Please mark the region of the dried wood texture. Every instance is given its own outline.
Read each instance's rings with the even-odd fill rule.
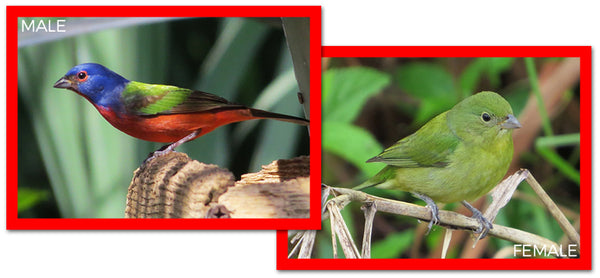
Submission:
[[[309,157],[304,156],[298,158],[286,160],[277,160],[268,165],[264,166],[260,172],[243,175],[241,180],[237,182],[234,187],[221,196],[219,203],[231,210],[233,218],[309,218],[309,178],[310,174],[309,163]]]
[[[125,216],[129,218],[287,218],[309,217],[309,158],[305,157],[287,160],[279,160],[263,167],[262,172],[243,175],[242,180],[236,183],[232,173],[215,165],[208,165],[190,159],[186,154],[174,152],[154,159],[138,168],[134,173],[127,197]]]
[[[208,165],[192,160],[186,154],[174,152],[154,159],[144,164],[134,172],[134,176],[129,188],[125,213],[127,218],[204,218],[211,207],[211,203],[216,202],[217,198],[230,187],[234,185],[235,178],[229,171],[222,169],[215,165]]]

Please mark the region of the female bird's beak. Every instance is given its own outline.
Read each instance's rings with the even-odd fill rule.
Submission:
[[[506,129],[510,129],[521,128],[521,125],[517,118],[511,114],[509,114],[506,118],[501,124],[501,128]]]
[[[71,83],[73,82],[65,77],[64,77],[60,79],[52,86],[55,88],[72,88],[73,83]]]

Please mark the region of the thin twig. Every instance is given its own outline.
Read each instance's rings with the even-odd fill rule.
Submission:
[[[365,216],[365,221],[363,239],[362,249],[361,254],[362,258],[371,258],[371,238],[374,218],[377,211],[376,205],[373,203],[366,203],[363,207],[364,212]]]
[[[314,244],[317,230],[309,230],[304,232],[303,238],[299,253],[298,258],[310,258],[312,253],[312,251]]]
[[[557,221],[561,228],[565,233],[568,237],[571,242],[576,243],[579,247],[580,243],[580,237],[578,233],[558,207],[546,193],[541,186],[533,176],[529,175],[526,180],[527,182],[532,188],[540,198],[541,200],[548,209],[550,213]]]
[[[360,258],[360,254],[345,223],[340,211],[340,208],[333,202],[329,202],[327,205],[328,211],[330,212],[332,235],[332,243],[334,247],[334,258],[338,257],[337,256],[336,247],[336,235],[339,240],[343,251],[346,258]]]
[[[446,258],[447,250],[448,252],[448,247],[450,243],[452,238],[452,234],[453,230],[451,229],[446,229],[444,237],[443,246],[442,251],[441,258]]]
[[[289,258],[290,258],[295,254],[298,252],[299,248],[302,244],[301,243],[303,239],[304,233],[308,231],[300,231],[294,235],[290,241],[290,242],[293,247],[291,251],[289,252],[288,257]]]

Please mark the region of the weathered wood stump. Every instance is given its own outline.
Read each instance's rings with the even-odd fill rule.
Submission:
[[[266,166],[259,172],[243,175],[241,180],[236,182],[232,173],[215,165],[204,164],[189,158],[186,154],[175,152],[153,159],[136,170],[128,191],[125,216],[130,218],[309,218],[309,178],[310,174],[309,157],[305,156],[286,160],[277,160]]]

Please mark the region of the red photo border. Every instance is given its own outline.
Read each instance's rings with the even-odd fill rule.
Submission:
[[[88,6],[84,8],[75,6],[8,6],[7,11],[7,162],[7,229],[12,230],[30,229],[35,230],[117,230],[124,229],[139,230],[143,229],[164,230],[276,229],[320,229],[320,221],[321,135],[321,6],[117,6]],[[304,219],[133,219],[34,219],[18,218],[17,207],[18,172],[18,113],[18,17],[310,17],[310,96],[313,101],[310,106],[311,121],[310,132],[310,167],[311,175],[310,218]]]
[[[591,270],[591,203],[592,199],[591,188],[591,46],[453,46],[445,47],[441,46],[373,47],[359,47],[327,46],[322,49],[323,57],[580,57],[580,99],[581,103],[580,116],[580,138],[581,152],[580,169],[581,179],[580,202],[580,258],[574,259],[415,259],[288,259],[288,240],[287,231],[277,231],[277,269],[282,270],[368,270],[376,269],[385,270],[516,270]]]

